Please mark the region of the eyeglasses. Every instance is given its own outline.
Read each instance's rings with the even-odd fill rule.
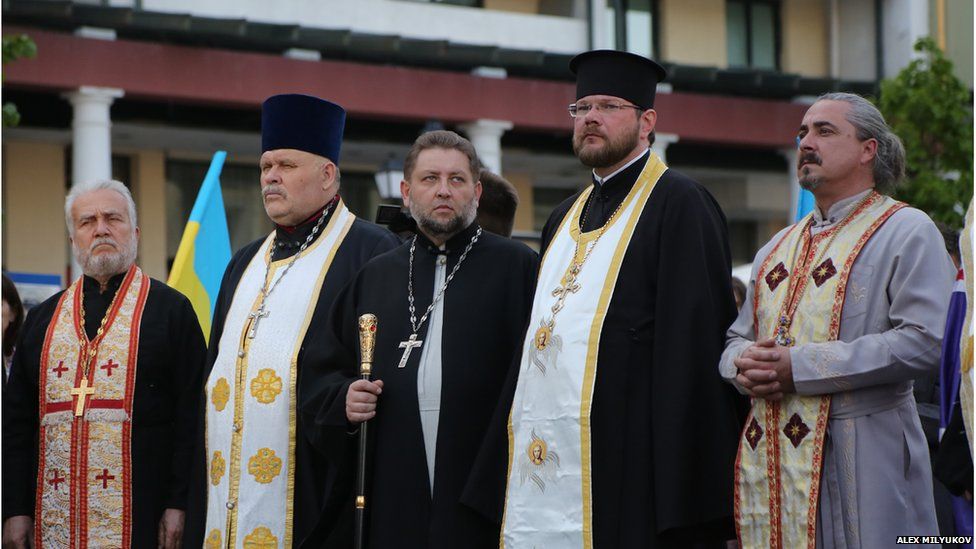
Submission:
[[[568,106],[569,113],[572,118],[583,117],[587,115],[592,109],[596,109],[597,112],[603,115],[612,115],[618,112],[622,109],[634,109],[640,111],[645,111],[643,107],[632,105],[627,105],[611,103],[603,103],[591,104],[583,103],[579,104],[575,103]]]

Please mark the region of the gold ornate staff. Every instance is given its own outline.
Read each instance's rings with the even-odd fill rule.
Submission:
[[[360,549],[364,548],[365,516],[366,507],[365,486],[367,459],[367,422],[365,421],[360,425],[359,442],[359,455],[357,475],[357,489],[355,503],[355,548]],[[370,381],[377,327],[377,316],[367,313],[359,317],[359,329],[361,360],[360,372],[362,380]]]

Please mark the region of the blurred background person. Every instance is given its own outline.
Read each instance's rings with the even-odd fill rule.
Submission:
[[[3,382],[5,386],[9,373],[11,360],[18,335],[24,319],[24,308],[18,292],[14,284],[6,275],[2,275],[2,334],[3,376]]]

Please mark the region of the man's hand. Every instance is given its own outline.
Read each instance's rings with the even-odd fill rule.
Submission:
[[[2,532],[2,545],[3,549],[28,549],[31,545],[31,539],[33,536],[33,521],[31,517],[26,515],[19,515],[10,517],[4,521]]]
[[[361,379],[352,383],[349,387],[346,400],[346,412],[348,421],[353,425],[357,425],[374,417],[377,404],[378,398],[382,391],[383,383],[380,379],[373,382]]]
[[[784,394],[795,392],[792,374],[790,348],[777,345],[773,339],[767,339],[758,342],[744,351],[734,362],[739,372],[736,378],[737,383],[751,396],[776,401],[781,400]]]
[[[184,510],[172,509],[166,509],[159,523],[158,534],[158,547],[162,549],[179,549],[182,545],[182,537],[184,528],[185,514]]]

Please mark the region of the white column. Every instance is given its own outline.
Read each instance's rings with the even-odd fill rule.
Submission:
[[[655,133],[655,142],[651,147],[652,151],[660,157],[665,163],[667,162],[666,151],[669,145],[680,140],[680,136],[676,134],[666,133]]]
[[[124,91],[120,89],[83,86],[76,91],[63,94],[73,107],[72,140],[72,173],[71,182],[72,186],[78,183],[111,178],[111,130],[110,107],[115,99],[123,96]],[[79,266],[72,260],[72,277],[76,277],[81,272]]]
[[[792,223],[796,220],[797,208],[801,190],[798,179],[798,174],[796,169],[798,157],[798,149],[794,147],[790,147],[777,150],[787,160],[787,172],[789,180],[789,212],[788,223]]]
[[[501,175],[502,161],[501,138],[505,131],[512,129],[513,125],[510,121],[480,119],[473,122],[459,125],[459,129],[465,133],[474,146],[484,167],[497,174]]]

